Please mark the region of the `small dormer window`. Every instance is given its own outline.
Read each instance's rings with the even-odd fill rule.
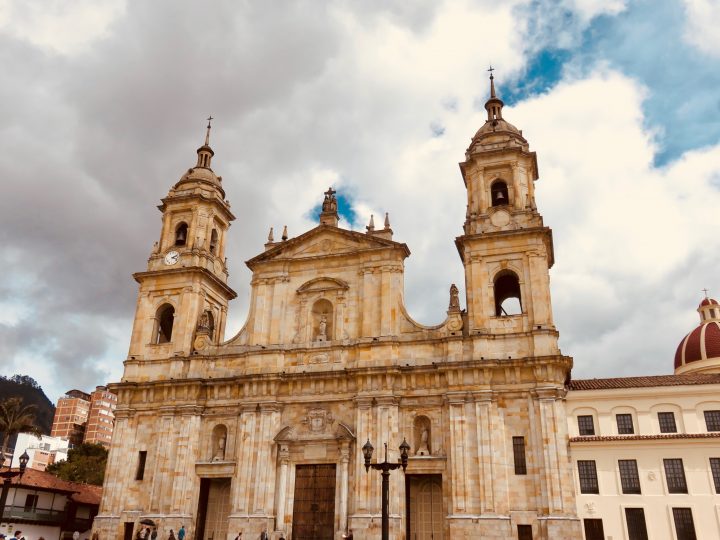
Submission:
[[[491,189],[491,202],[493,207],[497,206],[508,205],[509,203],[508,188],[506,183],[502,180],[497,180],[492,184]]]
[[[182,246],[186,245],[187,241],[187,233],[188,227],[186,223],[182,222],[177,226],[175,234],[175,246]]]
[[[213,229],[211,233],[210,244],[209,249],[210,247],[210,252],[214,255],[218,254],[217,253],[218,234],[216,229]]]

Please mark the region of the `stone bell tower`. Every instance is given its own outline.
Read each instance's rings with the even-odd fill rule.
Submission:
[[[538,179],[537,160],[522,132],[503,118],[503,101],[496,96],[494,77],[490,75],[490,97],[486,103],[487,120],[474,136],[460,167],[467,190],[467,209],[463,235],[456,239],[456,245],[465,268],[468,331],[471,336],[488,335],[489,341],[484,349],[489,357],[524,356],[558,354],[557,335],[553,322],[549,286],[549,269],[553,264],[552,230],[545,226],[535,204],[534,181]]]
[[[209,144],[211,117],[208,121],[205,143],[197,150],[197,164],[185,173],[171,189],[158,207],[162,214],[162,225],[159,237],[148,260],[147,270],[133,275],[140,285],[129,353],[126,363],[125,380],[169,378],[172,374],[166,368],[152,374],[143,365],[146,360],[189,356],[192,351],[220,341],[224,334],[228,302],[237,295],[227,284],[228,273],[224,256],[228,229],[234,217],[226,200],[221,177],[212,172],[211,161],[214,153]]]

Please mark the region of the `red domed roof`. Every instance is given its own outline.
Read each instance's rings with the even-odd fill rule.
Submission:
[[[714,358],[720,359],[720,323],[717,321],[707,321],[696,328],[691,332],[680,342],[675,355],[674,367],[676,369],[693,362]]]
[[[711,305],[719,305],[718,301],[714,299],[705,297],[701,302],[699,307],[701,307]]]

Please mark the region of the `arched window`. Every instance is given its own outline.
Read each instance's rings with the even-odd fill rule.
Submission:
[[[509,203],[509,198],[507,185],[504,181],[500,180],[496,180],[491,186],[491,201],[493,207],[497,206],[508,205]]]
[[[176,227],[175,236],[175,246],[182,246],[186,245],[188,228],[187,223],[182,222]]]
[[[159,307],[156,316],[156,326],[157,330],[154,342],[157,344],[169,343],[171,341],[172,335],[174,316],[174,307],[168,304],[165,304]]]
[[[494,283],[494,288],[495,308],[496,316],[502,316],[522,314],[521,291],[518,277],[513,271],[503,271],[496,276]]]
[[[213,229],[211,233],[210,244],[210,252],[214,255],[216,254],[218,239],[218,234],[216,229]]]

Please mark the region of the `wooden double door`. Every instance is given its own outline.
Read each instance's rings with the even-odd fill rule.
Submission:
[[[407,514],[407,536],[409,540],[444,540],[444,518],[442,488],[442,475],[408,475],[406,480]]]
[[[335,504],[336,464],[318,464],[316,465],[297,465],[295,471],[292,536],[293,540],[333,540],[335,532]]]

